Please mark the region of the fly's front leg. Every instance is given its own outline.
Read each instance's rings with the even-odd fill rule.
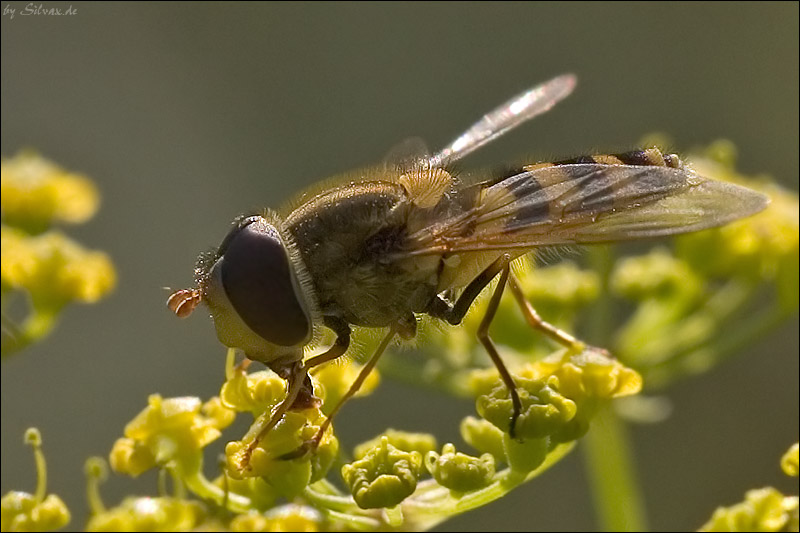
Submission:
[[[260,416],[245,436],[243,440],[250,441],[238,466],[244,470],[249,468],[250,459],[254,450],[271,430],[278,424],[285,414],[292,406],[297,398],[307,376],[305,367],[301,361],[297,361],[286,367],[285,373],[288,386],[286,396],[283,401],[272,410],[268,419],[264,416],[266,413]]]
[[[325,352],[319,355],[312,357],[305,362],[305,366],[306,370],[321,364],[338,358],[345,354],[350,344],[351,332],[351,328],[344,320],[334,317],[324,317],[324,324],[336,333],[336,339],[333,345]],[[292,410],[302,410],[308,408],[321,407],[321,400],[313,394],[313,385],[309,376],[306,374],[303,386],[291,407]]]
[[[306,442],[297,449],[282,456],[281,459],[292,459],[301,457],[315,450],[319,445],[325,433],[332,422],[333,417],[337,414],[346,401],[350,399],[360,388],[367,377],[373,369],[396,333],[401,326],[393,326],[383,340],[375,352],[361,370],[359,374],[348,390],[339,401],[325,420],[320,426],[318,430],[312,439]],[[308,361],[307,366],[311,367],[317,358],[314,358]],[[318,364],[326,361],[320,360]]]
[[[309,368],[337,358],[344,354],[349,346],[351,329],[344,321],[333,318],[326,318],[325,324],[336,332],[337,338],[333,345],[324,353],[311,358],[307,362],[297,361],[287,365],[277,365],[271,369],[287,381],[287,393],[284,399],[271,413],[268,420],[262,415],[251,428],[245,439],[251,439],[241,463],[243,468],[247,468],[252,453],[269,432],[278,424],[288,410],[299,410],[310,407],[317,407],[320,400],[313,395],[313,386],[307,372]]]

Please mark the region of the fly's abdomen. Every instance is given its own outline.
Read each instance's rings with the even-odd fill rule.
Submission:
[[[523,167],[526,169],[535,168],[543,166],[558,166],[578,164],[594,164],[621,165],[654,166],[664,166],[674,168],[681,168],[683,164],[679,157],[674,154],[663,154],[658,148],[649,148],[651,149],[637,150],[614,154],[604,154],[588,156],[583,156],[551,163],[545,163]]]
[[[500,178],[487,183],[481,192],[479,201],[484,210],[490,210],[497,221],[504,218],[504,230],[512,232],[533,226],[541,226],[573,220],[590,220],[600,215],[643,205],[669,195],[690,185],[690,171],[684,170],[683,164],[676,155],[663,155],[657,148],[616,154],[585,156],[567,160],[527,165],[506,171]],[[497,218],[498,212],[506,216]]]

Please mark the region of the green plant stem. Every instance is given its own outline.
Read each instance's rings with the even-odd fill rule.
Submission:
[[[189,490],[201,498],[209,500],[220,506],[224,505],[227,509],[236,513],[248,512],[253,506],[250,499],[242,495],[226,491],[210,482],[202,473],[202,455],[198,454],[195,456],[184,458],[176,464],[176,473]]]
[[[56,308],[39,309],[33,308],[20,327],[16,328],[8,327],[4,322],[4,336],[2,348],[2,357],[5,358],[17,353],[26,347],[49,334],[56,324],[61,307]]]
[[[608,531],[646,531],[646,513],[631,454],[631,448],[624,422],[618,418],[610,403],[599,410],[592,422],[591,428],[581,443],[596,515],[602,529]],[[590,340],[603,346],[608,344],[613,325],[611,303],[608,288],[613,261],[613,249],[609,246],[597,246],[589,251],[589,260],[593,270],[599,274],[601,281],[601,293],[588,318]]]
[[[438,485],[432,480],[427,480],[419,484],[415,494],[401,503],[406,518],[402,529],[418,531],[428,530],[455,515],[481,507],[504,496],[517,486],[538,476],[562,459],[574,446],[574,441],[558,445],[549,452],[544,462],[537,468],[531,472],[523,474],[507,469],[497,474],[493,483],[482,489],[465,494],[454,495],[451,491]]]
[[[765,337],[770,332],[781,325],[789,317],[793,314],[774,304],[771,308],[759,312],[731,325],[726,325],[726,334],[717,336],[704,346],[699,346],[692,350],[687,350],[677,354],[660,365],[654,365],[654,368],[665,368],[670,375],[675,377],[690,373],[691,365],[686,362],[695,355],[697,350],[702,350],[711,355],[714,361],[712,365],[718,365],[721,361],[742,353],[742,348],[752,344],[757,340]]]
[[[592,426],[582,442],[582,448],[593,498],[595,510],[602,529],[606,531],[643,531],[647,530],[645,507],[636,477],[626,427],[609,404],[600,409],[592,422]]]

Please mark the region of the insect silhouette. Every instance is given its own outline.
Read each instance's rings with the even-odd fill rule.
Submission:
[[[288,382],[285,400],[260,420],[258,433],[249,446],[242,465],[245,469],[251,452],[288,410],[318,405],[307,370],[345,355],[351,342],[351,325],[386,329],[385,336],[351,387],[313,438],[290,457],[313,451],[341,405],[356,392],[394,337],[409,338],[415,336],[417,315],[426,315],[458,326],[477,296],[497,277],[497,281],[477,334],[508,389],[514,407],[509,430],[512,437],[521,406],[515,383],[491,340],[488,330],[506,286],[510,289],[529,323],[565,346],[583,346],[577,339],[543,321],[525,298],[509,266],[513,260],[541,246],[614,242],[671,235],[719,226],[762,210],[769,203],[767,197],[745,188],[700,177],[674,155],[665,155],[654,149],[519,166],[466,184],[454,174],[452,165],[480,147],[553,106],[572,92],[577,79],[572,75],[562,75],[522,93],[490,112],[445,148],[433,155],[408,154],[388,163],[346,174],[333,185],[311,188],[283,209],[237,219],[217,250],[200,256],[195,272],[196,287],[173,292],[167,306],[180,317],[188,316],[202,301],[209,308],[220,342],[269,367]],[[323,327],[332,330],[336,338],[323,352],[306,358],[304,349],[319,338]]]

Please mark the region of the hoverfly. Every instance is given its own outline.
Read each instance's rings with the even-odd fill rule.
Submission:
[[[577,339],[543,321],[525,298],[509,267],[512,261],[540,246],[597,243],[664,236],[719,226],[762,210],[769,203],[766,197],[743,187],[702,178],[677,158],[654,149],[519,166],[480,182],[464,183],[452,172],[452,165],[485,144],[547,110],[571,93],[577,80],[573,75],[562,75],[522,93],[490,112],[445,148],[433,155],[422,154],[349,174],[336,185],[308,190],[287,208],[238,219],[215,252],[201,255],[195,271],[196,288],[173,292],[167,306],[180,317],[188,316],[201,301],[208,305],[220,342],[268,366],[287,381],[287,397],[262,422],[260,432],[250,445],[249,452],[289,409],[300,409],[316,404],[308,369],[344,355],[351,341],[351,325],[388,329],[382,341],[349,390],[302,453],[314,448],[342,403],[354,394],[394,337],[413,338],[418,314],[458,325],[477,296],[497,277],[498,281],[477,334],[507,386],[514,406],[510,434],[521,409],[514,379],[501,360],[488,332],[504,288],[509,287],[529,323],[567,346],[582,345]],[[331,329],[337,338],[324,352],[304,359],[304,349],[320,336],[321,328]]]

